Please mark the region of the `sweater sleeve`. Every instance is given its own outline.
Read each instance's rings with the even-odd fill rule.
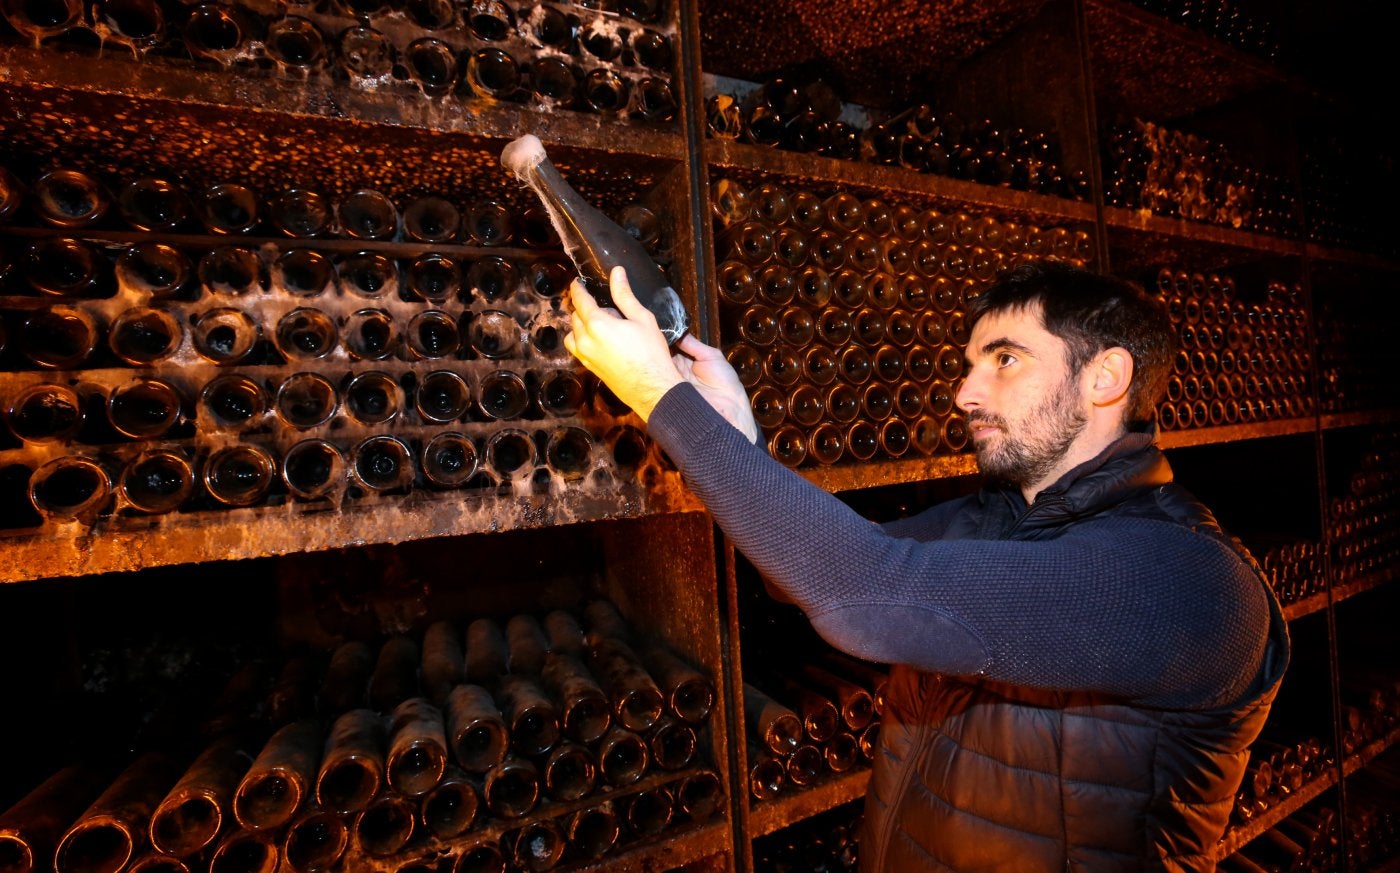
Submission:
[[[1100,691],[1164,705],[1211,705],[1235,695],[1263,654],[1268,608],[1257,581],[1234,553],[1206,537],[1167,522],[1134,518],[1080,523],[1058,538],[1030,542],[969,539],[927,541],[891,534],[772,458],[761,445],[752,444],[708,405],[693,387],[682,383],[667,393],[651,414],[650,431],[739,550],[806,613],[816,630],[836,647],[871,660],[1040,687]]]

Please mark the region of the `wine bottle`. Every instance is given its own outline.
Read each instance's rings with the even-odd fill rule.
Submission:
[[[424,694],[436,705],[441,706],[453,688],[465,680],[465,656],[463,642],[455,624],[451,620],[443,619],[430,624],[423,633],[420,679]]]
[[[449,766],[440,781],[421,800],[419,812],[420,821],[429,832],[439,839],[450,840],[465,832],[475,821],[481,805],[480,793],[475,783],[459,767]]]
[[[367,691],[369,707],[386,714],[404,700],[417,696],[419,689],[418,671],[421,660],[419,644],[407,634],[396,634],[387,638],[380,647],[373,670],[368,678]]]
[[[537,805],[540,795],[540,777],[537,766],[525,758],[510,756],[489,768],[484,775],[483,794],[488,807],[496,816],[503,818],[517,818],[526,814]]]
[[[334,718],[349,710],[365,706],[368,682],[376,664],[376,653],[365,643],[358,640],[350,640],[338,646],[332,654],[324,675],[318,696],[323,717]]]
[[[527,133],[507,145],[501,156],[503,165],[532,189],[544,204],[557,231],[586,288],[604,304],[609,304],[608,277],[612,266],[624,266],[636,298],[655,315],[658,325],[670,343],[677,343],[688,329],[688,316],[683,304],[663,272],[639,242],[574,190],[549,160],[539,139]]]
[[[145,846],[151,814],[176,781],[180,773],[170,758],[158,752],[147,752],[129,764],[92,804],[71,823],[60,839],[53,857],[54,873],[76,873],[89,870],[120,870]]]
[[[656,644],[642,651],[644,665],[665,693],[667,710],[678,718],[692,725],[698,725],[707,719],[713,707],[717,694],[713,683],[699,670],[687,662],[679,655],[664,645]]]
[[[802,740],[803,732],[801,719],[788,707],[776,701],[755,686],[745,682],[743,688],[744,700],[743,704],[745,719],[750,736],[773,754],[780,756],[785,756],[795,750]]]
[[[691,820],[699,822],[707,820],[719,810],[723,797],[723,790],[718,774],[710,770],[701,770],[683,777],[674,790],[677,810]]]
[[[323,749],[322,727],[315,719],[304,719],[284,726],[269,738],[240,782],[233,796],[232,809],[238,823],[248,830],[265,830],[279,827],[289,822],[301,807],[316,777]]]
[[[446,730],[442,712],[424,697],[411,697],[401,702],[393,711],[390,717],[388,752],[386,758],[386,773],[389,786],[405,797],[416,798],[423,796],[438,783],[445,771],[448,757]]]
[[[552,819],[544,818],[526,824],[516,832],[505,837],[510,846],[515,869],[530,871],[542,871],[554,869],[561,862],[566,846],[565,838],[558,825]]]
[[[344,819],[340,815],[318,808],[310,807],[288,825],[283,847],[283,857],[288,867],[295,873],[307,873],[329,869],[341,859],[349,842],[349,829]]]
[[[387,743],[387,728],[382,717],[373,710],[361,707],[344,712],[334,722],[327,740],[315,786],[315,798],[321,808],[348,816],[364,809],[381,788]]]
[[[569,852],[580,859],[595,860],[608,853],[616,843],[620,834],[619,822],[610,801],[599,805],[580,810],[569,817],[565,832]]]
[[[593,676],[573,654],[562,650],[548,652],[541,675],[544,686],[560,705],[560,727],[565,735],[579,742],[590,743],[600,738],[611,725],[612,717],[609,701]]]
[[[596,750],[599,771],[605,782],[615,787],[621,787],[635,783],[647,772],[650,762],[650,755],[647,742],[641,735],[615,724],[600,741]]]
[[[463,769],[475,774],[481,774],[502,761],[506,754],[509,742],[508,729],[494,700],[485,688],[476,684],[459,684],[449,693],[445,705],[448,737],[453,758]]]
[[[98,770],[82,765],[69,765],[55,772],[0,814],[0,858],[5,858],[7,867],[23,871],[42,869],[49,861],[66,827],[86,809],[104,788],[103,774]]]
[[[566,802],[579,800],[594,790],[597,779],[597,768],[592,755],[586,747],[580,744],[566,741],[556,746],[549,754],[543,765],[543,781],[545,789],[552,798]]]
[[[651,727],[662,715],[665,705],[665,697],[632,648],[620,638],[590,634],[589,666],[612,701],[614,717],[618,724],[630,730],[642,731]]]
[[[663,830],[670,824],[675,808],[674,796],[667,785],[658,785],[623,797],[620,801],[624,809],[623,817],[632,831],[639,836],[648,836],[656,834]]]
[[[364,853],[377,858],[386,858],[400,852],[407,844],[413,833],[416,820],[416,806],[407,798],[394,792],[385,791],[378,796],[354,819],[353,830],[356,845]]]
[[[518,753],[529,756],[538,756],[548,753],[559,740],[560,733],[558,713],[553,702],[534,678],[518,674],[508,674],[499,680],[495,696],[509,731],[511,745]]]

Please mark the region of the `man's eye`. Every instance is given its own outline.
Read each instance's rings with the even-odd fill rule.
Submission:
[[[1009,353],[1004,352],[997,355],[996,359],[998,367],[1005,367],[1010,365],[1016,361],[1015,357]]]

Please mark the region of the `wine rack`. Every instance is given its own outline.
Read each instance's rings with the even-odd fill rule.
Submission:
[[[1357,11],[1116,0],[962,0],[943,4],[801,1],[768,8],[731,0],[440,3],[25,0],[0,12],[0,555],[0,602],[29,625],[1,647],[17,700],[108,718],[118,736],[103,757],[128,764],[177,706],[171,676],[224,683],[244,659],[286,658],[290,643],[324,658],[347,640],[424,632],[435,617],[500,619],[603,597],[714,680],[718,695],[691,765],[503,819],[488,814],[362,864],[392,869],[748,870],[785,863],[802,830],[861,804],[871,765],[805,735],[798,761],[755,746],[745,686],[806,716],[774,653],[825,659],[826,645],[762,596],[762,580],[721,535],[642,425],[558,347],[569,318],[559,292],[573,270],[498,160],[507,141],[534,132],[571,185],[640,238],[677,288],[700,338],[725,350],[751,390],[770,452],[877,522],[971,489],[976,468],[952,409],[965,300],[1002,264],[1052,257],[1132,277],[1170,305],[1182,348],[1159,434],[1176,471],[1260,559],[1294,632],[1295,665],[1255,762],[1259,797],[1243,798],[1217,857],[1243,867],[1253,847],[1294,844],[1359,869],[1387,869],[1393,814],[1373,791],[1397,734],[1354,688],[1362,662],[1386,660],[1361,646],[1395,598],[1393,451],[1400,399],[1385,366],[1397,252],[1387,216],[1399,190],[1364,84],[1379,73],[1376,30]],[[638,791],[658,799],[703,773],[712,810],[651,830],[582,815],[602,808],[624,818]],[[45,217],[34,187],[55,169],[86,173],[111,199],[100,217]],[[301,840],[248,840],[304,866],[362,840],[352,822],[306,817]],[[0,784],[0,813],[55,770],[37,755]],[[177,223],[140,218],[136,194],[188,204]],[[86,330],[93,341],[85,360],[59,360],[35,335],[70,341]],[[239,336],[247,321],[256,337],[242,360],[218,360],[224,335]],[[15,725],[0,733],[7,748],[43,747],[40,729]],[[771,797],[752,791],[751,772],[770,758],[781,765]],[[865,218],[859,227],[811,221],[854,201]],[[550,848],[592,825],[600,852]],[[145,431],[124,409],[179,409]],[[205,628],[169,645],[156,645],[169,627]],[[202,588],[226,608],[214,617],[190,593]],[[124,708],[111,693],[125,683],[136,692]],[[374,229],[387,199],[394,230]],[[1300,782],[1287,748],[1309,761]],[[66,721],[54,735],[77,747]]]

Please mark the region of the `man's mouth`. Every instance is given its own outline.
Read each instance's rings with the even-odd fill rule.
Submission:
[[[978,441],[989,437],[1000,429],[998,425],[991,421],[983,419],[981,420],[974,419],[969,422],[969,432],[970,436],[973,441]]]

